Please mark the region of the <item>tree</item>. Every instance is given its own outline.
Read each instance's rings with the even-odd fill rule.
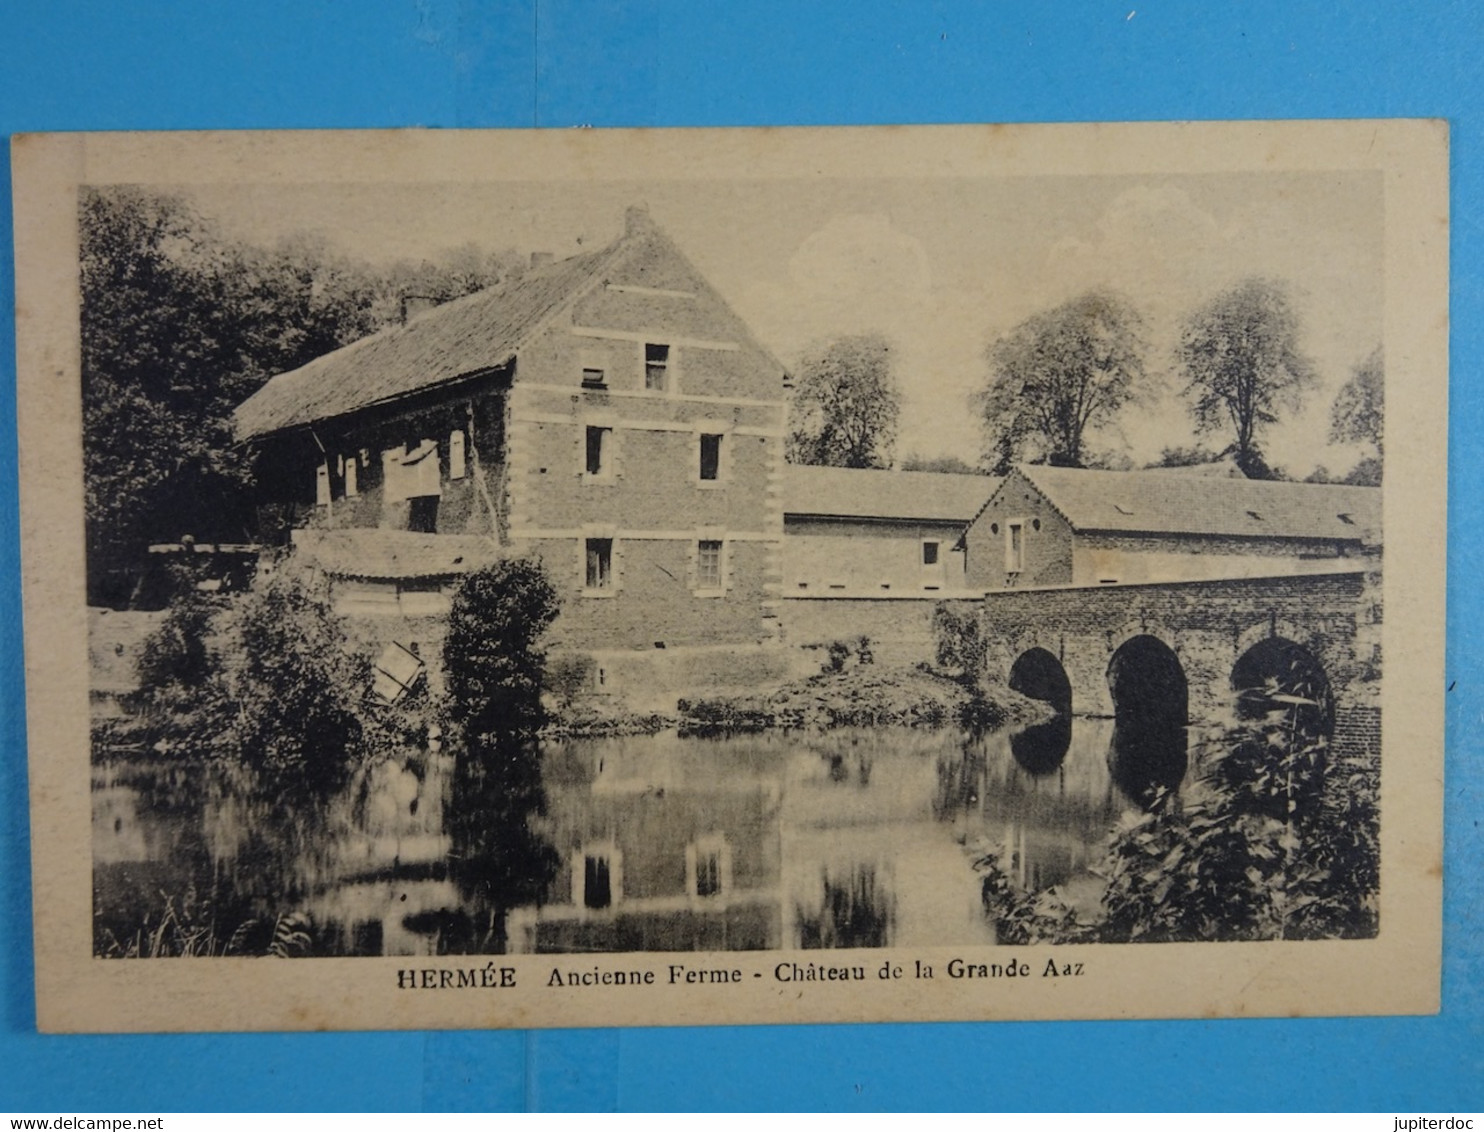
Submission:
[[[1261,442],[1265,429],[1278,421],[1280,408],[1296,412],[1316,379],[1312,362],[1299,350],[1300,321],[1284,286],[1277,281],[1252,277],[1215,297],[1185,320],[1176,354],[1187,380],[1185,391],[1199,433],[1231,428],[1235,434],[1232,449],[1237,465],[1251,478],[1278,478],[1263,457]]]
[[[546,660],[541,638],[559,612],[558,596],[539,561],[523,559],[504,559],[464,577],[452,600],[444,652],[451,711],[471,742],[484,733],[532,733],[543,721],[540,697]]]
[[[1090,461],[1086,443],[1088,431],[1111,423],[1127,403],[1138,398],[1145,375],[1142,318],[1127,301],[1110,292],[1096,289],[1027,320],[988,347],[989,377],[986,388],[975,398],[985,429],[987,464],[999,475],[1021,460],[1043,461],[1062,466],[1083,467]]]
[[[297,235],[266,248],[227,240],[182,196],[149,192],[129,185],[83,190],[79,205],[82,374],[87,565],[90,602],[118,605],[128,603],[149,543],[176,541],[186,533],[208,541],[252,538],[256,521],[249,501],[249,464],[232,435],[232,410],[272,376],[300,366],[400,319],[401,296],[415,294],[445,301],[517,275],[521,266],[510,252],[487,254],[471,243],[421,263],[379,270],[341,255],[320,237]]]
[[[914,453],[902,459],[899,466],[901,471],[918,471],[955,474],[986,474],[980,469],[972,466],[962,459],[953,455],[933,457],[922,456]]]
[[[889,466],[896,436],[901,397],[893,370],[892,348],[884,337],[872,333],[842,337],[808,352],[801,361],[791,408],[787,455],[791,463],[857,468],[880,468]]]
[[[1364,455],[1342,482],[1370,486],[1380,486],[1384,453],[1384,353],[1379,345],[1368,357],[1354,368],[1350,377],[1337,395],[1331,410],[1330,442],[1339,444],[1352,443],[1368,446],[1374,450],[1374,455]]]

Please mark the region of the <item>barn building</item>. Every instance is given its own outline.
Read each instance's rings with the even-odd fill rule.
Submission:
[[[1381,492],[1375,488],[1259,481],[1166,470],[1136,472],[1083,470],[1042,466],[1019,466],[1008,475],[973,518],[961,538],[967,586],[980,591],[1047,586],[1085,586],[1240,578],[1331,570],[1348,562],[1360,568],[1380,558]]]
[[[563,601],[553,644],[587,650],[762,644],[776,639],[786,373],[642,207],[628,210],[622,235],[599,251],[538,263],[515,281],[429,309],[270,381],[235,412],[238,436],[258,448],[256,476],[265,501],[285,508],[298,563],[321,570],[342,613],[376,619],[385,638],[435,632],[459,576],[503,555],[534,553],[544,561]]]
[[[980,475],[850,469],[789,465],[784,474],[783,592],[790,595],[857,597],[887,594],[926,597],[961,596],[966,584],[961,539],[966,526],[1000,484],[1000,480]]]

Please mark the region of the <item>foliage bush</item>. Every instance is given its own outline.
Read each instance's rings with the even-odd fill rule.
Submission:
[[[932,627],[936,644],[935,654],[937,663],[942,668],[960,671],[966,679],[976,679],[984,669],[988,645],[976,612],[956,613],[947,603],[939,603],[933,608]]]
[[[1131,815],[1114,830],[1100,871],[1107,882],[1096,920],[1081,923],[1053,889],[1029,894],[1013,883],[997,856],[979,860],[984,904],[1004,942],[1255,940],[1370,937],[1376,933],[1379,868],[1378,778],[1365,759],[1331,760],[1327,739],[1294,725],[1301,703],[1222,729],[1202,753],[1203,774],[1185,796],[1166,792],[1146,813]]]
[[[343,784],[354,765],[384,749],[394,714],[370,702],[371,667],[368,658],[351,653],[345,632],[323,595],[311,590],[296,576],[280,570],[231,603],[214,601],[187,589],[172,606],[162,626],[144,645],[141,675],[147,733],[158,749],[185,751],[236,764],[258,774],[269,791],[308,788],[321,795]]]
[[[540,563],[530,558],[505,559],[464,577],[453,598],[444,650],[445,666],[451,713],[467,734],[534,731],[544,720],[540,697],[547,659],[540,640],[560,610],[557,594]]]

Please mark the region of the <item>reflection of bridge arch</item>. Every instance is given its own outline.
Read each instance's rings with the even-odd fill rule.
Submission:
[[[1125,795],[1151,806],[1164,791],[1176,789],[1183,779],[1188,765],[1186,729],[1189,711],[1189,689],[1184,670],[1175,652],[1156,636],[1143,634],[1131,638],[1118,647],[1108,664],[1107,680],[1114,707],[1115,729],[1108,762],[1115,781]]]
[[[1011,668],[1008,681],[1010,688],[1030,698],[1051,704],[1059,713],[1071,714],[1073,697],[1071,682],[1060,660],[1047,649],[1036,646],[1027,649],[1018,656]]]
[[[1286,713],[1288,722],[1299,732],[1312,738],[1330,738],[1334,732],[1335,704],[1329,677],[1321,661],[1306,647],[1286,637],[1268,636],[1251,645],[1238,658],[1231,672],[1231,687],[1235,694],[1238,719],[1259,720],[1278,712]]]

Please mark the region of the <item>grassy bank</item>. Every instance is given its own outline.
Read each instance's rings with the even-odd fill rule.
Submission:
[[[784,685],[775,691],[680,701],[678,708],[681,733],[700,734],[790,728],[822,729],[851,726],[996,727],[1011,723],[1032,723],[1049,715],[1049,707],[1008,690],[965,681],[927,666],[895,667],[861,664],[838,671],[829,671]]]

